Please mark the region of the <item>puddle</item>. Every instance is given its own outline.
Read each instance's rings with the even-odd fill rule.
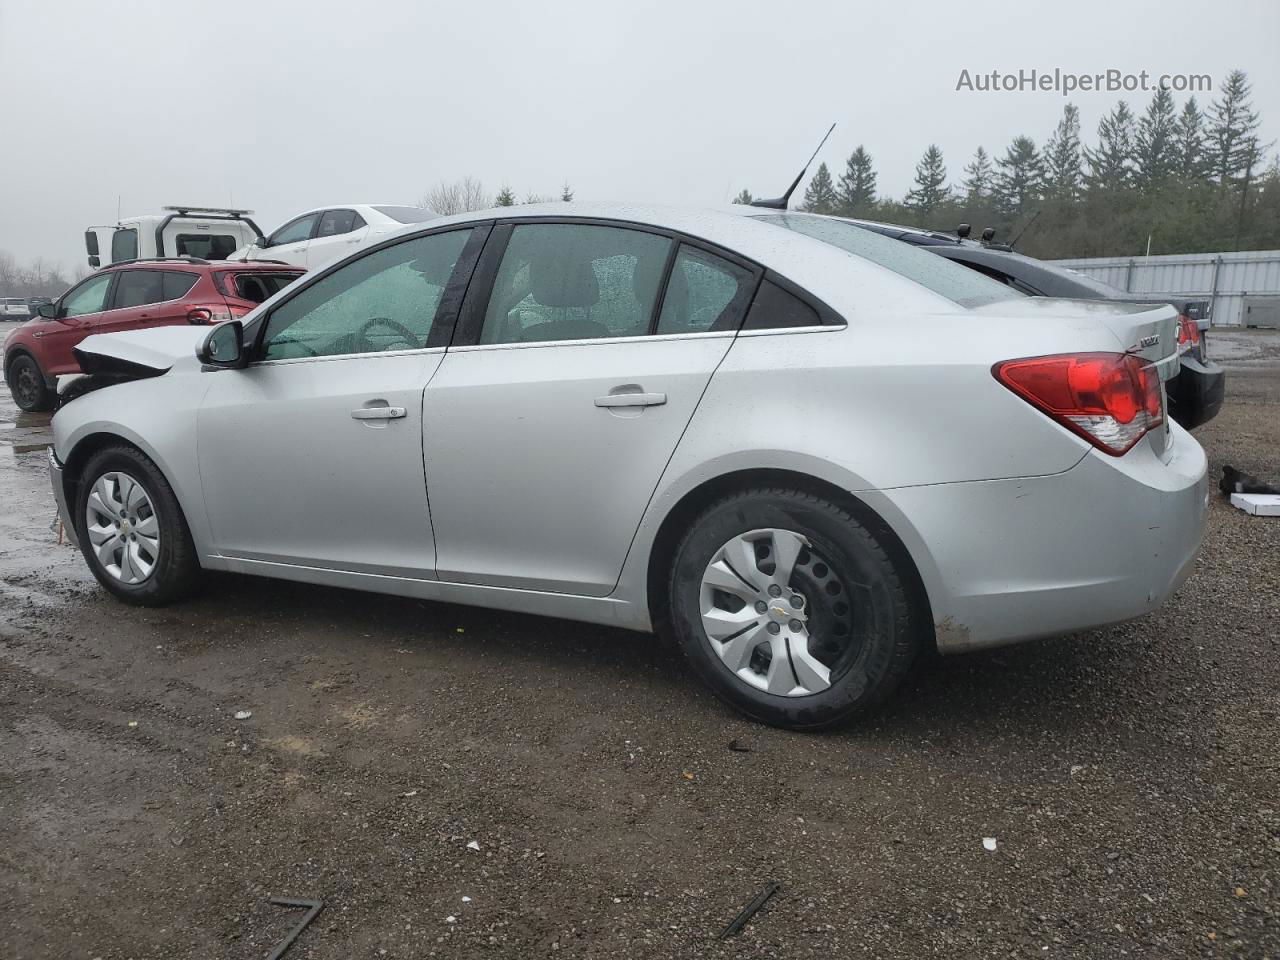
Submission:
[[[0,455],[8,454],[13,455],[20,455],[44,452],[52,444],[46,443],[16,444],[0,442]]]

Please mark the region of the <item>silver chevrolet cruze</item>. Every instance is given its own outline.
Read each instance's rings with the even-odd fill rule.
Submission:
[[[78,350],[87,377],[55,415],[52,484],[63,517],[99,582],[125,602],[162,605],[189,591],[203,570],[224,570],[668,632],[701,678],[722,698],[753,718],[798,729],[837,722],[886,698],[921,649],[967,650],[1121,621],[1154,610],[1190,572],[1200,544],[1206,501],[1206,458],[1194,439],[1165,416],[1163,380],[1177,368],[1176,315],[1171,307],[1033,299],[939,257],[829,217],[745,207],[721,211],[557,203],[432,220],[307,276],[238,322],[89,337]]]

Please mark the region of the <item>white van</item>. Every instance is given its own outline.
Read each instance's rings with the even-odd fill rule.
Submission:
[[[163,213],[126,218],[113,225],[92,226],[86,229],[85,240],[89,266],[94,267],[130,260],[185,256],[208,260],[225,260],[231,253],[261,237],[261,231],[250,217],[252,210],[182,206],[166,206]]]

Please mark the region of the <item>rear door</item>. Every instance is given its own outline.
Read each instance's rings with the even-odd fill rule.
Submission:
[[[307,267],[313,270],[343,256],[357,249],[370,230],[363,218],[354,210],[346,208],[326,211],[320,216],[315,233],[307,247]]]
[[[93,322],[93,333],[111,333],[136,329],[150,325],[155,310],[154,306],[164,300],[163,283],[164,272],[157,269],[125,269],[116,271],[117,280],[107,307]]]
[[[685,245],[668,235],[609,224],[527,222],[497,227],[464,309],[462,329],[426,391],[423,421],[424,453],[437,549],[439,579],[604,597],[614,589],[629,545],[653,491],[712,374],[729,348],[758,278],[752,267]]]

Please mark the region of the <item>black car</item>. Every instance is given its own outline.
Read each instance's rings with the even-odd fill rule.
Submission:
[[[1163,294],[1139,294],[1126,292],[1078,272],[1017,253],[1006,245],[968,240],[963,236],[855,219],[857,226],[919,246],[982,273],[1027,295],[1079,299],[1171,304],[1180,312],[1179,341],[1182,351],[1179,374],[1166,384],[1170,416],[1187,430],[1202,425],[1217,415],[1225,396],[1225,371],[1207,358],[1207,303],[1202,300],[1185,300]],[[963,225],[958,233],[968,234]]]

